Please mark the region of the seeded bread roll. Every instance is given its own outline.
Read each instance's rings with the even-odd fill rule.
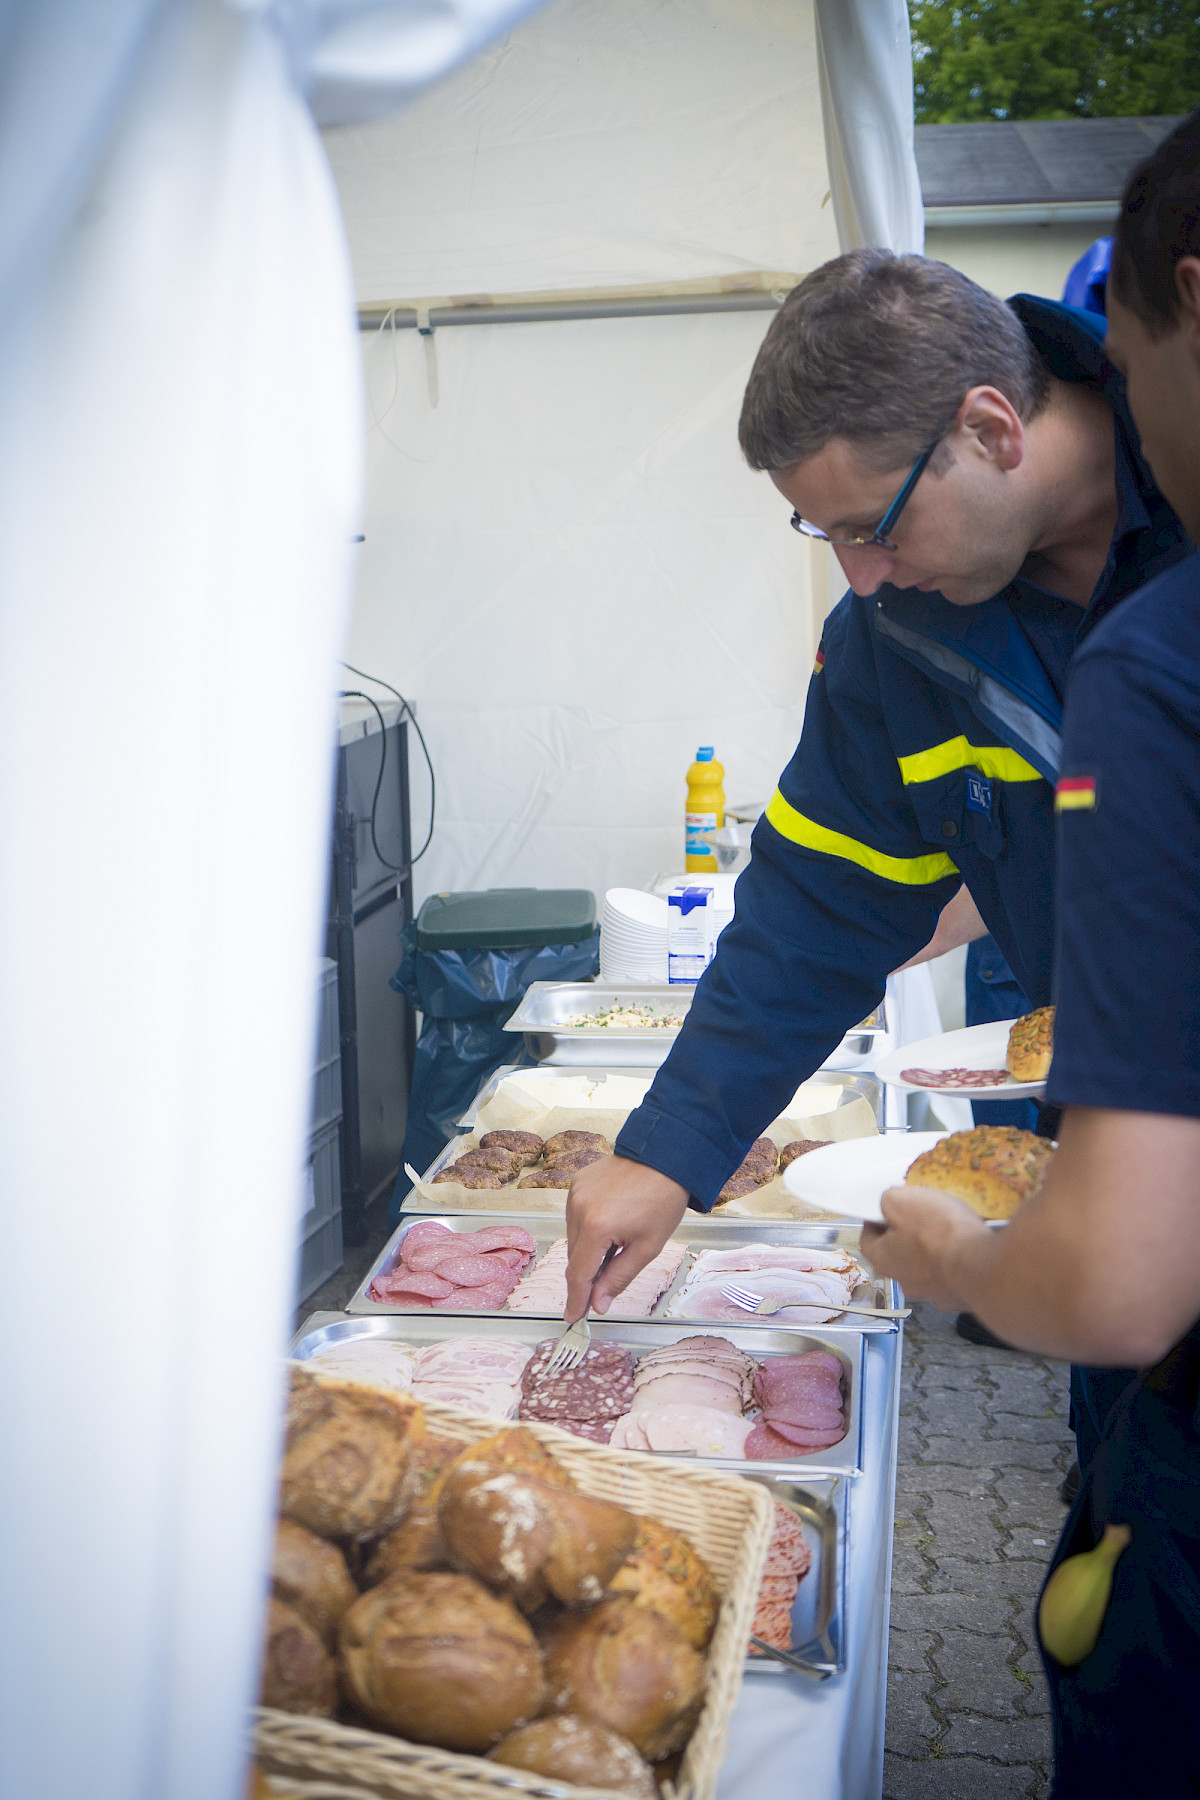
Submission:
[[[611,1591],[660,1614],[679,1629],[689,1645],[698,1650],[706,1649],[715,1628],[720,1600],[709,1568],[685,1537],[654,1517],[639,1516],[633,1549],[611,1583]]]
[[[1023,1202],[1033,1197],[1043,1185],[1054,1149],[1049,1140],[1013,1127],[981,1126],[969,1131],[950,1134],[913,1162],[905,1176],[906,1184],[930,1186],[955,1194],[985,1218],[1011,1218]]]
[[[340,1635],[340,1663],[347,1696],[371,1721],[410,1739],[454,1751],[483,1752],[540,1712],[545,1694],[541,1660],[533,1632],[512,1603],[465,1574],[398,1574],[361,1596],[343,1620]]]
[[[702,1706],[706,1664],[704,1656],[687,1643],[678,1629],[654,1611],[618,1596],[580,1613],[567,1613],[548,1625],[542,1635],[547,1691],[546,1711],[579,1714],[624,1734],[647,1760],[654,1761],[682,1747],[692,1732]]]
[[[1053,1036],[1054,1006],[1046,1006],[1016,1020],[1010,1030],[1006,1059],[1007,1070],[1016,1081],[1042,1081],[1048,1076],[1053,1054]]]
[[[292,1373],[279,1504],[282,1515],[322,1537],[362,1540],[379,1535],[397,1525],[406,1512],[415,1484],[414,1447],[425,1436],[420,1404],[410,1397],[354,1385],[319,1381],[300,1369]]]
[[[272,1567],[272,1590],[276,1599],[293,1608],[318,1632],[328,1649],[334,1649],[339,1621],[357,1597],[357,1589],[351,1579],[342,1553],[336,1546],[289,1519],[278,1520]]]
[[[331,1718],[337,1705],[337,1668],[320,1635],[296,1610],[273,1598],[269,1601],[260,1694],[261,1705],[309,1716]]]
[[[600,1724],[566,1713],[519,1728],[488,1753],[489,1760],[544,1776],[590,1788],[610,1788],[629,1800],[658,1800],[658,1789],[652,1770],[628,1739]]]

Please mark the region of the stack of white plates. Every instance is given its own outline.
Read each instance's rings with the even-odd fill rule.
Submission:
[[[638,890],[620,887],[607,890],[601,921],[600,944],[600,971],[602,979],[614,981],[667,983],[668,978],[668,910],[665,898]]]

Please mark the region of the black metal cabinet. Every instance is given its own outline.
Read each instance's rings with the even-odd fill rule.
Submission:
[[[407,715],[396,702],[381,707],[386,729],[382,740],[374,711],[345,702],[338,746],[326,954],[337,961],[343,1108],[341,1147],[343,1234],[347,1244],[361,1243],[366,1236],[365,1208],[395,1181],[404,1134],[415,1041],[414,1019],[408,1004],[388,986],[400,959],[399,932],[413,917]],[[380,769],[381,741],[386,743],[386,758],[372,825],[372,807]]]

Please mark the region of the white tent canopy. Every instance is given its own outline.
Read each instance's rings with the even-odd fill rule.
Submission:
[[[366,524],[350,659],[415,698],[439,775],[439,831],[421,869],[421,892],[510,884],[605,886],[645,880],[680,863],[684,770],[699,743],[715,744],[730,800],[766,800],[798,737],[817,632],[828,603],[826,558],[786,529],[787,511],[767,479],[746,469],[735,438],[739,401],[770,313],[752,312],[437,328],[432,340],[386,327],[363,340],[370,410]],[[838,235],[918,248],[921,214],[912,154],[907,22],[903,4],[826,7],[819,46],[809,0],[661,0],[657,5],[558,0],[395,119],[326,135],[348,227],[358,296],[365,308],[467,295],[687,292],[702,284],[782,287],[839,251]]]

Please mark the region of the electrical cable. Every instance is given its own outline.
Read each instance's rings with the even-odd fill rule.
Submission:
[[[376,834],[377,805],[386,767],[387,747],[387,730],[380,707],[373,697],[359,690],[343,690],[342,697],[358,697],[373,707],[379,721],[381,734],[381,758],[371,806],[370,832],[373,851],[383,866],[397,873],[404,873],[423,857],[430,845],[434,833],[436,806],[436,781],[431,757],[419,723],[409,702],[392,684],[342,661],[341,665],[359,677],[384,687],[399,700],[415,730],[425,759],[430,782],[430,814],[427,835],[420,851],[412,856],[408,865],[397,865],[385,858],[379,847]]]

